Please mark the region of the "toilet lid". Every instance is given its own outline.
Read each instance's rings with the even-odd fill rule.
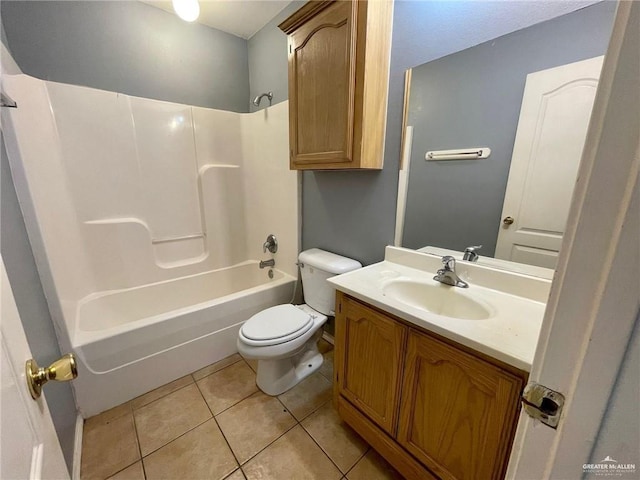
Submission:
[[[241,328],[242,335],[247,339],[262,343],[276,343],[298,337],[308,331],[313,326],[313,320],[312,316],[298,308],[290,304],[271,307],[260,312],[247,320]]]

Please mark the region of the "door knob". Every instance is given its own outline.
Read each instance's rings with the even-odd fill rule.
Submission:
[[[73,354],[66,354],[46,368],[39,367],[35,360],[31,359],[26,362],[26,378],[31,396],[34,400],[39,398],[42,390],[42,386],[50,380],[63,382],[70,381],[76,378],[78,374],[75,358]]]
[[[514,218],[510,216],[508,216],[503,219],[503,223],[506,225],[510,225],[514,223]]]

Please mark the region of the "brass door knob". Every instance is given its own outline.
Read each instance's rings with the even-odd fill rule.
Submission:
[[[70,381],[76,378],[78,374],[75,358],[73,354],[66,354],[46,368],[39,367],[36,361],[31,359],[26,362],[26,378],[31,396],[35,400],[41,396],[42,386],[50,380],[63,382]]]
[[[514,223],[514,218],[510,216],[508,216],[503,219],[503,224],[508,225],[510,225]]]

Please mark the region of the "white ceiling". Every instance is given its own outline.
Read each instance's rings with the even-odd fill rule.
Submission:
[[[290,3],[293,0],[199,0],[201,12],[197,22],[222,31],[247,39],[257,32]],[[140,0],[143,2],[174,14],[171,0]]]

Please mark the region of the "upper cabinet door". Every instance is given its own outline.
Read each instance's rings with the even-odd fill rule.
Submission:
[[[291,35],[289,42],[290,122],[290,145],[293,163],[308,164],[323,162],[349,163],[353,161],[353,130],[355,75],[355,38],[353,6],[352,2],[335,2],[301,27]]]
[[[309,2],[281,24],[280,28],[288,34],[290,153],[291,169],[354,169],[361,168],[382,169],[388,85],[390,41],[393,1],[353,1],[337,1]]]

